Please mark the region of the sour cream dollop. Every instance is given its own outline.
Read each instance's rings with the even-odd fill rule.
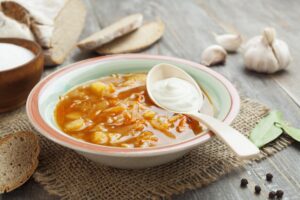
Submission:
[[[156,101],[164,107],[171,110],[181,112],[190,112],[198,110],[201,105],[203,100],[201,95],[196,88],[196,87],[187,81],[179,78],[172,77],[172,78],[165,79],[155,82],[152,88],[153,88],[151,92]]]

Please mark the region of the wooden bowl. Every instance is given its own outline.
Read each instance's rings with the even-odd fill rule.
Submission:
[[[19,107],[25,103],[28,95],[31,90],[40,79],[43,71],[44,65],[44,56],[41,47],[35,42],[23,39],[13,38],[0,38],[0,43],[8,43],[17,45],[27,49],[33,52],[35,56],[32,60],[24,64],[11,69],[0,71],[0,113],[3,112],[10,111]]]

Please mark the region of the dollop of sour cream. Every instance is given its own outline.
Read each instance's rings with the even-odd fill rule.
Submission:
[[[198,110],[202,103],[202,98],[195,86],[187,81],[179,78],[174,77],[161,80],[154,83],[153,88],[151,92],[156,101],[164,107],[171,110],[181,112],[189,112],[193,111]]]

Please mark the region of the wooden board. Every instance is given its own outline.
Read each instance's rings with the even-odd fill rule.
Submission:
[[[299,39],[300,33],[299,21],[300,17],[300,1],[284,0],[254,0],[250,1],[244,0],[213,1],[191,0],[150,0],[146,1],[140,0],[85,0],[89,11],[85,30],[82,38],[126,15],[139,12],[143,13],[146,21],[160,18],[166,23],[166,31],[162,40],[151,48],[143,52],[147,53],[173,56],[199,62],[201,53],[205,47],[215,43],[212,33],[240,32],[246,39],[259,34],[265,26],[273,26],[278,31],[278,37],[288,42],[293,57],[293,61],[288,71],[272,75],[261,75],[244,70],[241,54],[229,55],[226,65],[212,68],[227,77],[238,89],[240,94],[258,100],[275,109],[283,111],[286,119],[296,126],[300,127],[300,87],[297,81],[300,77],[300,43]],[[241,177],[247,177],[252,186],[257,182],[264,191],[275,190],[281,187],[285,192],[285,199],[300,199],[299,190],[300,192],[300,143],[296,143],[272,157],[244,168],[238,169],[223,177],[218,181],[204,188],[186,192],[173,198],[178,200],[189,199],[221,199],[225,200],[240,199],[266,199],[266,193],[259,196],[253,196],[253,187],[243,190],[238,187]],[[22,187],[13,192],[0,196],[0,200],[17,199],[46,199],[60,199],[47,193],[35,181],[31,180]],[[83,54],[76,49],[64,65],[80,60],[98,55],[91,53]],[[263,178],[268,171],[274,174],[274,179],[272,183],[266,183]],[[46,70],[49,74],[52,70]]]

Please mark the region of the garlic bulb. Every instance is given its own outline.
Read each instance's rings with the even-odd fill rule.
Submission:
[[[259,72],[266,73],[273,73],[286,68],[289,64],[291,60],[289,49],[286,43],[282,40],[276,39],[275,34],[275,30],[272,28],[265,28],[263,32],[262,36],[257,36],[251,39],[245,44],[243,52],[244,58],[244,63],[246,68],[252,70]]]
[[[221,46],[217,45],[213,45],[211,46],[210,46],[204,50],[201,56],[201,62],[203,65],[210,66],[223,63],[225,62],[227,54],[225,49]]]
[[[229,52],[236,52],[242,43],[242,39],[241,35],[231,34],[226,34],[222,35],[215,35],[215,39],[217,43]]]

